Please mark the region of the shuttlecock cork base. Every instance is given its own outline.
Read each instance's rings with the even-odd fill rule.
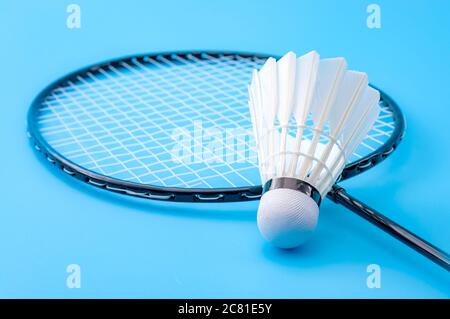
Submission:
[[[258,227],[263,237],[277,247],[286,249],[293,248],[301,245],[308,240],[315,229],[317,224],[321,197],[319,192],[311,185],[298,179],[287,177],[274,178],[265,183],[263,190],[263,195],[259,206],[257,218]]]

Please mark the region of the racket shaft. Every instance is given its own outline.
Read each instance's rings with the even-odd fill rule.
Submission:
[[[385,216],[361,202],[347,193],[344,189],[337,186],[334,186],[332,190],[328,195],[334,202],[341,204],[378,227],[404,243],[442,267],[448,271],[450,271],[450,258],[447,253],[409,231]]]

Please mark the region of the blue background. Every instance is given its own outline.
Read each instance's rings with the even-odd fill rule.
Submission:
[[[288,297],[357,297],[368,298],[391,297],[450,298],[450,279],[448,273],[345,209],[328,201],[324,201],[317,233],[309,244],[295,251],[287,252],[273,249],[260,238],[255,222],[257,202],[235,204],[201,205],[172,204],[124,198],[85,186],[57,174],[38,159],[26,139],[26,113],[32,99],[48,83],[74,69],[113,57],[145,52],[198,49],[235,50],[282,54],[292,49],[300,54],[315,48],[323,57],[346,56],[351,68],[367,71],[371,81],[393,96],[404,109],[408,125],[406,138],[396,153],[384,164],[344,184],[351,193],[445,250],[450,251],[450,201],[448,181],[450,177],[449,77],[450,71],[450,2],[444,0],[424,1],[373,1],[381,6],[382,29],[369,29],[366,25],[366,8],[370,1],[174,1],[63,1],[45,0],[33,1],[1,0],[0,5],[1,72],[0,77],[0,136],[2,148],[1,164],[0,253],[0,297]],[[66,24],[66,6],[73,2],[81,6],[82,29],[67,29]],[[81,265],[81,289],[67,289],[66,284],[66,266],[73,263]],[[373,263],[381,266],[381,289],[368,289],[366,266]]]

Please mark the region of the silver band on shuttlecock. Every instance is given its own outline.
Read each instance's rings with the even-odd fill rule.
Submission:
[[[321,196],[319,192],[315,187],[308,183],[304,181],[295,178],[287,177],[277,177],[269,180],[264,184],[263,189],[263,193],[264,193],[270,190],[279,189],[290,189],[302,192],[310,197],[315,201],[318,206],[320,206],[321,200]]]

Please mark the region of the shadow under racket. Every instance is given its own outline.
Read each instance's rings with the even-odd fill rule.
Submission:
[[[205,204],[206,203],[195,203],[173,202],[143,199],[135,197],[126,196],[94,187],[84,183],[81,183],[72,177],[66,174],[62,174],[40,154],[34,150],[32,150],[35,157],[56,180],[60,180],[71,188],[86,194],[94,200],[99,200],[123,207],[130,213],[142,212],[148,214],[153,214],[170,215],[185,218],[205,219],[239,221],[254,222],[256,219],[256,213],[258,201],[235,202],[223,203],[218,202]]]

